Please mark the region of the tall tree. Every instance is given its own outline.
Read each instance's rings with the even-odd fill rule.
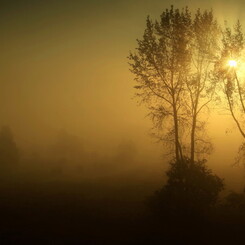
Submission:
[[[243,69],[241,63],[244,52],[244,39],[241,25],[238,20],[232,31],[228,26],[223,32],[223,38],[222,42],[223,46],[221,51],[219,60],[216,64],[215,74],[216,78],[220,83],[222,91],[225,96],[229,111],[239,131],[243,138],[245,138],[245,125],[244,127],[245,119],[245,92],[244,83],[242,83]],[[240,148],[241,152],[245,150],[245,144],[242,144]]]
[[[163,135],[160,136],[164,142],[168,142],[170,146],[174,145],[175,151],[175,156],[177,160],[182,159],[183,155],[181,141],[181,128],[186,118],[183,115],[183,98],[186,75],[189,71],[190,67],[190,55],[191,15],[187,8],[184,10],[175,9],[171,6],[171,10],[167,9],[162,13],[160,22],[152,22],[148,16],[146,26],[142,41],[137,39],[138,45],[137,51],[129,55],[131,70],[138,85],[134,87],[140,91],[137,94],[147,105],[154,124],[154,128],[163,131]]]
[[[155,129],[163,134],[159,136],[161,140],[169,145],[173,145],[175,149],[175,158],[178,160],[183,160],[183,155],[189,157],[194,164],[196,152],[207,153],[210,149],[210,143],[203,138],[199,137],[198,132],[204,132],[204,119],[201,120],[201,112],[204,112],[213,97],[215,89],[215,84],[210,78],[214,64],[215,54],[217,51],[217,40],[219,33],[218,23],[214,20],[212,11],[201,12],[199,9],[193,19],[187,7],[181,10],[172,8],[167,9],[162,13],[160,22],[153,22],[148,18],[145,32],[142,40],[137,40],[138,46],[135,53],[130,53],[129,60],[130,58],[131,71],[134,75],[137,82],[138,96],[147,104],[153,123]]]
[[[192,68],[190,76],[186,79],[186,85],[188,93],[187,112],[190,118],[190,156],[191,162],[194,162],[196,153],[202,154],[209,153],[212,148],[211,142],[205,139],[204,131],[205,125],[204,114],[208,115],[207,111],[209,103],[212,101],[215,94],[215,90],[216,84],[211,77],[214,68],[215,60],[217,59],[218,43],[220,32],[217,22],[214,18],[212,11],[206,11],[202,12],[198,10],[195,16],[192,26],[192,30],[191,55],[192,59],[191,66]]]
[[[19,161],[19,152],[16,144],[11,130],[8,126],[5,126],[1,128],[0,133],[0,165],[1,173],[5,174],[16,167]]]

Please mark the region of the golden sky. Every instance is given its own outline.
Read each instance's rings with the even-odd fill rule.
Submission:
[[[146,111],[143,107],[139,107],[134,99],[133,78],[128,69],[127,58],[128,52],[136,47],[136,38],[141,38],[145,25],[145,19],[148,14],[154,19],[158,18],[163,10],[172,4],[176,7],[183,7],[187,5],[191,10],[196,8],[207,9],[213,8],[215,15],[222,24],[226,19],[231,24],[239,17],[244,27],[245,21],[241,16],[245,9],[244,1],[197,1],[128,0],[120,1],[106,0],[74,1],[70,0],[28,1],[4,1],[0,11],[0,27],[1,31],[0,46],[0,125],[11,125],[17,140],[22,144],[31,144],[39,142],[45,142],[55,135],[61,128],[80,136],[97,149],[103,149],[109,145],[124,139],[129,139],[135,142],[145,151],[160,156],[161,150],[148,135],[151,124],[145,117]],[[222,120],[219,115],[214,115],[210,123],[210,133],[215,145],[216,150],[211,158],[216,162],[217,170],[221,166],[227,166],[220,172],[231,171],[229,167],[239,144],[239,137],[233,124],[228,118]],[[227,128],[233,132],[229,134],[224,134]]]

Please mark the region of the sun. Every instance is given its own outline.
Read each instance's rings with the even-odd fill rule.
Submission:
[[[228,65],[231,67],[236,67],[237,66],[237,62],[234,60],[229,60]]]

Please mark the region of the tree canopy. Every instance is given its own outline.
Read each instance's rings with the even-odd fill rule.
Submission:
[[[195,155],[210,153],[211,145],[209,141],[205,139],[205,121],[201,117],[201,113],[207,108],[213,97],[215,89],[215,85],[211,75],[215,63],[217,48],[217,38],[220,33],[218,25],[213,16],[212,11],[203,11],[197,10],[193,18],[188,8],[182,9],[176,9],[172,6],[171,8],[164,11],[160,17],[160,21],[153,22],[148,16],[146,22],[146,27],[142,40],[137,39],[138,46],[134,52],[131,52],[129,56],[131,71],[135,76],[137,84],[135,88],[139,91],[135,94],[140,97],[142,102],[145,103],[149,110],[149,115],[152,119],[154,132],[157,137],[170,148],[170,152],[174,152],[174,157],[178,160],[184,159],[184,156],[188,156],[194,163]]]

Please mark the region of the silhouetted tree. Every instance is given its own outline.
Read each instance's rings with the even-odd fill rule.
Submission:
[[[230,194],[226,196],[225,200],[226,202],[226,206],[228,206],[230,208],[234,208],[239,210],[243,210],[241,211],[245,212],[245,197],[244,193],[240,193],[232,192]]]
[[[150,111],[150,115],[156,128],[164,131],[160,137],[162,141],[170,143],[167,145],[174,145],[176,159],[179,160],[183,157],[180,136],[181,125],[186,118],[181,115],[183,111],[183,104],[184,82],[189,69],[190,59],[190,52],[189,47],[191,31],[191,18],[188,9],[182,10],[171,8],[162,13],[160,22],[154,22],[147,16],[146,27],[142,40],[137,40],[138,46],[136,53],[130,53],[129,59],[130,59],[131,72],[135,75],[135,79],[139,85],[134,87],[140,91],[137,95],[146,103]]]
[[[235,224],[239,225],[244,224],[245,220],[245,193],[237,193],[233,191],[232,191],[223,199],[217,210],[219,212],[220,212],[219,216],[226,219],[228,222],[234,225]]]
[[[209,103],[214,99],[216,84],[210,75],[212,75],[219,48],[218,47],[218,42],[220,35],[220,31],[217,22],[214,18],[212,11],[206,11],[202,12],[198,10],[193,21],[192,28],[191,57],[192,58],[190,75],[186,81],[186,85],[189,96],[186,104],[187,106],[187,117],[190,117],[190,158],[193,163],[195,159],[195,154],[201,154],[210,153],[212,149],[212,146],[209,140],[205,139],[205,124],[204,115],[208,115]]]
[[[0,133],[0,168],[7,171],[14,167],[18,163],[19,159],[19,152],[13,137],[13,135],[11,129],[7,126],[5,126],[1,128]]]
[[[188,215],[199,214],[206,211],[215,205],[218,197],[219,192],[224,188],[223,180],[217,176],[213,174],[211,170],[207,168],[204,161],[197,161],[193,163],[190,159],[186,158],[182,161],[174,161],[170,163],[170,168],[167,172],[168,179],[166,184],[161,190],[156,192],[154,196],[150,200],[150,205],[154,212],[161,213],[165,215],[176,217],[184,215]]]
[[[79,161],[82,157],[83,152],[84,154],[83,144],[81,140],[77,136],[70,134],[64,130],[60,130],[51,149],[51,155],[53,155],[56,160],[65,162],[68,161]]]
[[[244,125],[245,121],[245,94],[244,83],[241,83],[241,79],[243,76],[243,69],[241,63],[242,57],[244,53],[244,39],[242,31],[240,22],[238,21],[234,27],[233,31],[229,28],[227,26],[223,32],[223,39],[222,41],[223,45],[220,56],[219,60],[216,64],[215,75],[218,83],[220,81],[221,89],[225,96],[230,113],[239,131],[243,138],[245,138],[245,129]],[[242,144],[240,148],[240,153],[245,153],[245,144]],[[237,63],[230,67],[229,61],[233,60]]]
[[[210,143],[203,138],[198,136],[197,131],[204,132],[204,120],[200,121],[200,115],[212,99],[214,92],[215,85],[210,79],[210,74],[213,68],[219,30],[218,26],[211,12],[197,10],[194,20],[187,8],[181,10],[172,8],[167,9],[162,13],[160,21],[153,22],[148,16],[147,20],[146,27],[142,40],[137,40],[138,46],[135,53],[131,52],[129,56],[131,71],[135,76],[137,83],[135,87],[140,92],[135,95],[140,97],[142,102],[146,103],[155,129],[160,140],[170,146],[174,146],[175,157],[179,162],[186,154],[194,162],[195,153],[208,153],[210,149]]]

